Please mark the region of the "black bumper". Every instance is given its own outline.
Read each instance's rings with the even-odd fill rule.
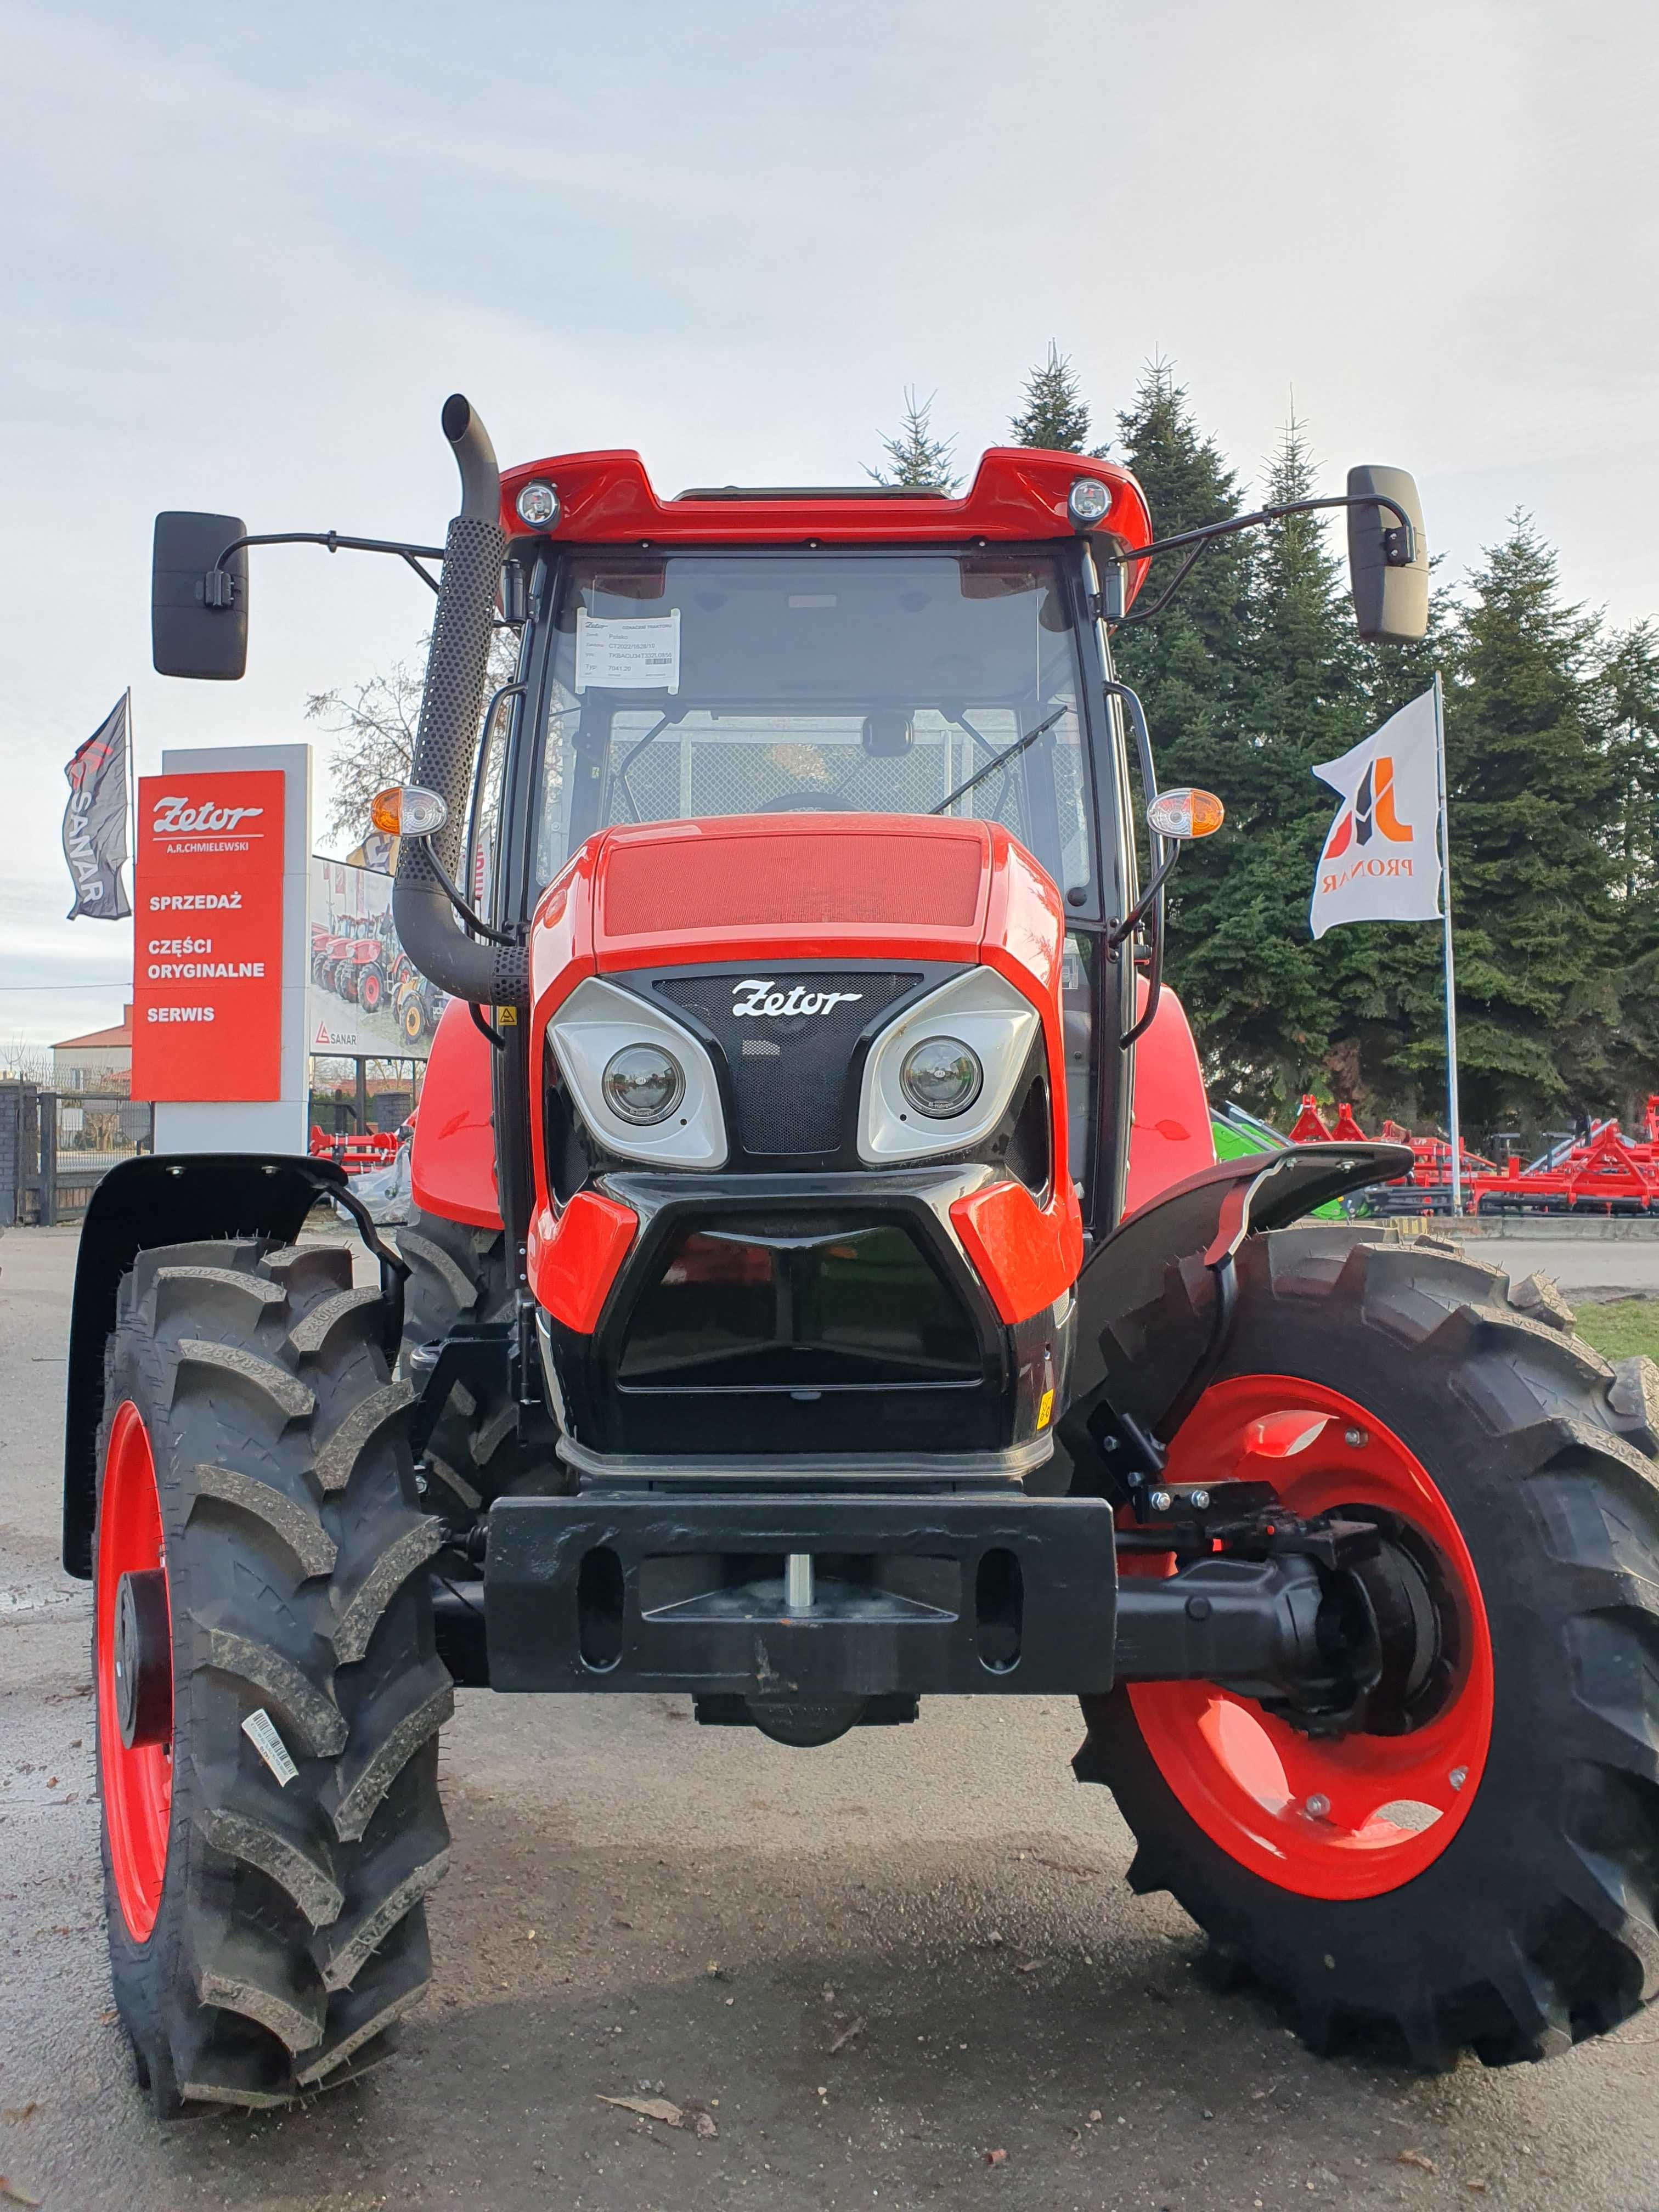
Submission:
[[[485,1583],[490,1683],[500,1691],[731,1693],[769,1698],[974,1692],[1045,1694],[1103,1692],[1112,1686],[1115,1581],[1113,1510],[1101,1499],[904,1496],[664,1497],[503,1498],[491,1510]],[[813,1602],[793,1612],[784,1603],[785,1559],[804,1553],[813,1559]]]

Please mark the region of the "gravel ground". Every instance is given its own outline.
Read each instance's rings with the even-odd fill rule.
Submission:
[[[1373,2064],[1310,2059],[1257,1997],[1212,1996],[1194,1972],[1199,1941],[1170,1899],[1134,1900],[1122,1881],[1130,1842],[1103,1792],[1076,1787],[1066,1766],[1080,1729],[1066,1701],[933,1700],[913,1729],[862,1731],[817,1753],[792,1753],[741,1730],[698,1730],[681,1700],[515,1701],[465,1692],[444,1753],[456,1864],[432,1907],[437,1983],[396,2056],[355,2085],[280,2116],[210,2116],[159,2130],[133,2087],[105,1971],[91,1770],[87,1595],[55,1567],[63,1364],[74,1232],[11,1231],[0,1247],[0,2177],[56,2212],[360,2212],[368,2207],[595,2208],[1018,2207],[1268,2212],[1314,2204],[1655,2211],[1659,2197],[1659,2016],[1547,2066],[1423,2079]],[[634,2095],[702,2107],[716,2133],[671,2129],[601,2101]],[[1597,1253],[1619,1271],[1639,1246]]]

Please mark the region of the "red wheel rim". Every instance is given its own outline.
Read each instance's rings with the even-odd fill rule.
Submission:
[[[167,1858],[173,1779],[170,1743],[127,1747],[122,1740],[115,1675],[117,1595],[123,1575],[166,1567],[159,1497],[148,1435],[137,1407],[129,1400],[118,1407],[112,1424],[100,1506],[96,1571],[96,1684],[102,1797],[112,1876],[123,1917],[135,1942],[149,1940],[159,1910]]]
[[[1485,1765],[1492,1717],[1492,1662],[1486,1616],[1473,1563],[1447,1502],[1415,1455],[1367,1410],[1338,1393],[1298,1379],[1252,1374],[1211,1386],[1175,1437],[1166,1475],[1171,1482],[1267,1481],[1285,1506],[1304,1517],[1342,1506],[1378,1508],[1404,1524],[1432,1556],[1441,1589],[1455,1607],[1459,1651],[1454,1681],[1432,1717],[1409,1734],[1310,1739],[1250,1701],[1206,1682],[1134,1683],[1127,1692],[1145,1742],[1168,1785],[1195,1823],[1234,1860],[1279,1887],[1301,1894],[1334,1899],[1377,1896],[1413,1879],[1439,1858],[1470,1812]]]

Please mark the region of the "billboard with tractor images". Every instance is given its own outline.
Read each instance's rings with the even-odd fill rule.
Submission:
[[[312,1053],[350,1056],[425,1058],[446,996],[414,969],[397,936],[392,914],[392,881],[389,874],[341,860],[313,856],[312,866],[309,1024]]]

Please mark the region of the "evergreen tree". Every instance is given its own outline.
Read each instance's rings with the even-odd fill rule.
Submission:
[[[1086,451],[1091,425],[1091,411],[1082,398],[1069,357],[1060,354],[1056,343],[1050,339],[1046,362],[1031,371],[1023,395],[1024,405],[1010,423],[1010,441],[1018,445],[1082,454]],[[1091,458],[1103,458],[1107,447],[1095,447]]]
[[[950,495],[956,493],[962,479],[951,471],[956,438],[939,439],[933,435],[930,416],[936,393],[919,402],[915,387],[905,387],[903,411],[898,433],[881,440],[886,459],[883,466],[866,470],[877,483]]]
[[[1119,673],[1143,698],[1162,783],[1200,785],[1228,797],[1239,748],[1232,703],[1248,592],[1247,560],[1243,539],[1223,539],[1207,550],[1167,610],[1149,620],[1127,620],[1117,628],[1113,647]],[[1171,363],[1158,357],[1145,366],[1132,403],[1118,417],[1122,457],[1147,495],[1154,537],[1229,519],[1239,511],[1236,479],[1212,441],[1200,433],[1185,389],[1176,383]],[[1167,970],[1172,986],[1181,994],[1219,1096],[1238,1089],[1237,1057],[1229,1051],[1227,1016],[1207,1004],[1198,962],[1224,911],[1234,835],[1232,824],[1218,836],[1183,853],[1167,895]],[[1139,608],[1150,610],[1173,575],[1176,555],[1153,563],[1139,592]]]
[[[1369,726],[1363,665],[1345,595],[1341,563],[1330,550],[1320,517],[1291,517],[1255,540],[1240,641],[1221,791],[1229,807],[1232,835],[1217,837],[1200,913],[1187,901],[1187,975],[1214,1058],[1240,1091],[1281,1111],[1310,1083],[1340,1033],[1335,969],[1357,963],[1331,940],[1314,945],[1306,915],[1316,862],[1330,818],[1330,793],[1310,775],[1313,765],[1345,751]],[[1291,420],[1270,470],[1262,504],[1284,504],[1316,495],[1314,469],[1301,425]]]
[[[1597,679],[1607,757],[1613,781],[1607,847],[1614,868],[1620,949],[1629,956],[1659,945],[1659,625],[1649,620],[1612,639]]]
[[[1612,947],[1599,1000],[1606,1027],[1609,1086],[1604,1103],[1628,1130],[1640,1127],[1646,1097],[1659,1091],[1659,627],[1650,620],[1612,637],[1593,686],[1601,744],[1612,781],[1604,838],[1611,870],[1610,903]]]
[[[1615,779],[1596,726],[1595,619],[1560,599],[1557,559],[1525,515],[1516,513],[1505,539],[1489,550],[1459,625],[1448,698],[1447,738],[1454,917],[1457,933],[1460,1050],[1465,1113],[1473,1124],[1588,1109],[1605,1113],[1615,1078],[1607,1054],[1617,1010],[1609,995],[1609,963],[1616,953],[1607,831]]]

